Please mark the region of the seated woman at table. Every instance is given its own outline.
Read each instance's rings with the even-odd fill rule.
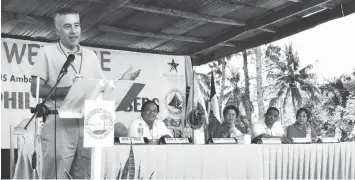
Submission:
[[[287,137],[288,139],[295,138],[301,138],[306,137],[308,127],[311,131],[312,142],[317,142],[317,135],[314,129],[308,122],[311,116],[311,113],[305,108],[299,108],[296,114],[296,122],[293,124],[287,127]]]
[[[157,120],[158,108],[157,104],[153,101],[149,100],[142,105],[141,113],[141,117],[132,121],[129,126],[128,131],[128,137],[146,137],[149,139],[159,139],[162,137],[172,137],[172,133],[169,130],[165,125],[163,121]]]
[[[279,119],[279,111],[277,108],[273,107],[269,107],[266,112],[264,116],[265,120],[261,120],[260,122],[256,123],[252,126],[253,136],[254,137],[252,141],[252,143],[257,143],[260,138],[282,138],[284,135],[284,129],[282,125],[278,119]]]
[[[243,124],[243,123],[239,121],[237,117],[239,116],[239,111],[237,107],[233,105],[228,105],[230,106],[225,107],[223,111],[223,115],[224,119],[223,123],[217,127],[214,131],[213,136],[215,138],[224,138],[233,136],[237,136],[249,133],[251,133],[248,123]]]

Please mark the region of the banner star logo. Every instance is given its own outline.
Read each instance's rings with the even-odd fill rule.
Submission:
[[[175,62],[173,58],[172,61],[173,62],[168,63],[170,66],[171,67],[170,72],[173,70],[176,70],[174,71],[179,72],[177,70],[177,66],[180,64],[176,63]]]

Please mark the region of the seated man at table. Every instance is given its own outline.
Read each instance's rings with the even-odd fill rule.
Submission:
[[[237,107],[233,105],[229,105],[224,108],[223,113],[224,120],[222,124],[217,127],[214,132],[213,135],[214,138],[221,138],[232,137],[251,133],[251,131],[248,124],[246,122],[245,126],[237,117],[239,116],[239,111]]]
[[[277,108],[273,107],[269,107],[266,112],[264,116],[265,120],[263,122],[262,120],[259,122],[253,125],[252,129],[254,138],[251,143],[257,143],[260,138],[270,138],[283,137],[285,133],[284,134],[284,129],[282,125],[278,119],[279,119],[279,111]]]
[[[288,139],[297,138],[301,138],[306,137],[307,131],[308,130],[310,131],[312,139],[312,142],[316,142],[317,140],[317,135],[315,131],[311,125],[307,123],[309,121],[311,114],[306,108],[299,108],[296,114],[296,122],[293,124],[287,127],[287,137]]]
[[[129,126],[128,131],[128,137],[146,137],[149,139],[159,139],[162,137],[172,137],[172,134],[165,125],[163,121],[157,120],[158,108],[157,104],[153,101],[149,100],[142,105],[141,113],[141,117],[132,121]]]

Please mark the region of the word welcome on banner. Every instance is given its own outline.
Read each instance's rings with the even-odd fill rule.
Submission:
[[[187,57],[181,56],[173,56],[139,53],[115,50],[111,50],[98,48],[88,48],[95,52],[99,60],[106,79],[112,80],[116,80],[120,79],[123,73],[132,66],[134,71],[141,69],[140,76],[134,81],[144,85],[143,87],[138,85],[132,87],[132,91],[140,91],[137,97],[128,97],[137,92],[127,93],[127,99],[132,98],[135,100],[130,104],[125,105],[126,109],[116,108],[116,122],[118,121],[128,128],[131,121],[139,117],[142,104],[148,100],[152,100],[159,105],[159,111],[158,118],[164,122],[172,132],[175,137],[180,137],[182,133],[183,121],[185,117],[186,97],[186,92],[185,61]],[[10,125],[16,126],[25,119],[31,118],[30,107],[35,106],[35,99],[30,95],[31,74],[32,68],[35,63],[34,59],[37,55],[40,48],[48,43],[30,41],[6,38],[2,38],[1,71],[1,101],[2,105],[1,114],[1,119],[2,133],[1,144],[2,148],[9,148]]]

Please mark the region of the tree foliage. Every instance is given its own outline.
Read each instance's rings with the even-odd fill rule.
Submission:
[[[313,101],[318,102],[320,101],[318,96],[319,92],[318,88],[314,81],[316,76],[316,74],[309,71],[313,68],[313,64],[310,64],[300,69],[300,60],[296,51],[295,52],[293,48],[291,43],[283,50],[279,47],[271,45],[268,46],[265,54],[267,59],[271,62],[273,68],[269,71],[267,77],[273,79],[275,82],[274,86],[277,91],[276,96],[271,99],[269,106],[276,106],[281,99],[283,109],[284,109],[288,100],[291,99],[294,110],[295,110],[303,105],[302,91],[306,92],[310,96]]]

